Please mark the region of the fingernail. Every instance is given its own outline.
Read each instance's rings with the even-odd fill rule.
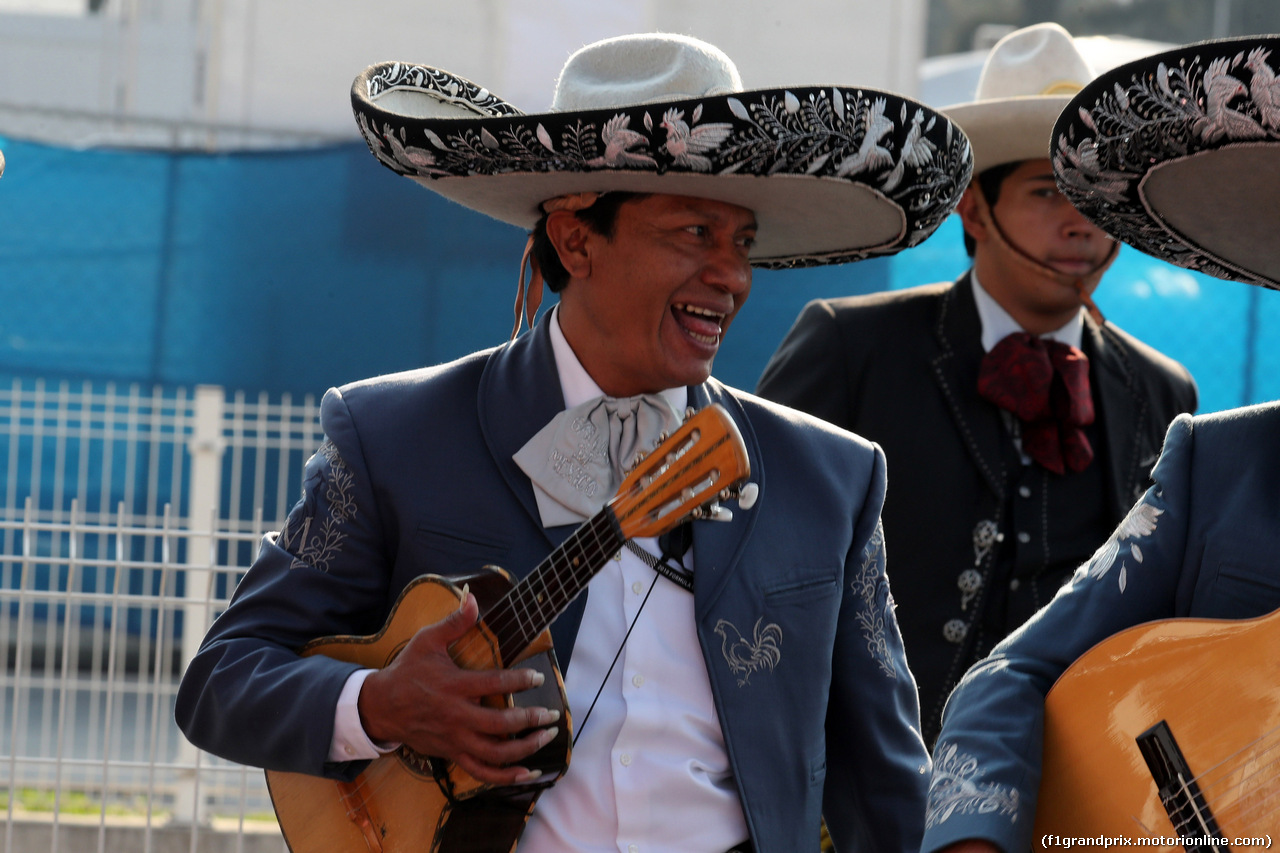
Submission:
[[[515,780],[516,784],[521,784],[531,782],[537,780],[541,776],[543,771],[539,770],[524,770]]]
[[[531,669],[530,687],[540,687],[545,681],[545,673]]]
[[[557,710],[544,709],[544,710],[540,717],[538,725],[545,726],[558,722],[562,714]]]
[[[542,731],[539,741],[539,748],[548,744],[558,735],[558,727],[553,726]]]

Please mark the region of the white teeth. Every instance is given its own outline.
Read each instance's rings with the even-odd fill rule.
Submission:
[[[677,303],[674,307],[689,313],[719,320],[727,316],[723,313],[700,307],[681,303]]]

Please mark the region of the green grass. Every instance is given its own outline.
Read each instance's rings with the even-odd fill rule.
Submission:
[[[39,813],[53,813],[56,809],[57,813],[87,815],[104,813],[104,805],[100,798],[81,791],[65,791],[59,800],[53,790],[23,788],[18,791],[14,804],[15,809]],[[140,796],[128,801],[112,800],[105,805],[105,814],[113,816],[145,816],[147,812],[147,801]],[[0,809],[8,810],[10,802],[10,792],[0,793]],[[157,817],[168,812],[153,811],[152,815]]]

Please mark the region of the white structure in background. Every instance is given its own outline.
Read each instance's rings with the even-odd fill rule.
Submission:
[[[371,62],[396,59],[436,65],[470,78],[528,112],[548,106],[557,72],[569,54],[584,43],[627,32],[664,30],[690,34],[717,44],[736,60],[746,87],[836,83],[862,84],[915,95],[924,42],[925,0],[701,0],[468,0],[462,3],[421,0],[107,0],[92,14],[87,0],[0,0],[0,133],[76,145],[138,145],[212,149],[284,145],[358,138],[346,96],[353,77]]]

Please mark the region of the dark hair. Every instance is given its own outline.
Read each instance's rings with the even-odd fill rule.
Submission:
[[[574,215],[594,232],[610,240],[613,235],[618,211],[625,202],[646,198],[650,194],[621,191],[612,191],[601,194],[592,206],[576,211]],[[568,284],[569,274],[560,261],[557,251],[547,236],[546,225],[548,214],[544,213],[535,225],[532,232],[533,244],[530,254],[538,264],[545,282],[552,291],[558,293]]]
[[[1010,174],[1020,166],[1023,161],[1014,161],[990,167],[982,172],[973,179],[986,201],[988,209],[993,209],[998,200],[1003,182]],[[973,257],[976,247],[976,241],[965,231],[963,235],[965,249],[969,257]]]

